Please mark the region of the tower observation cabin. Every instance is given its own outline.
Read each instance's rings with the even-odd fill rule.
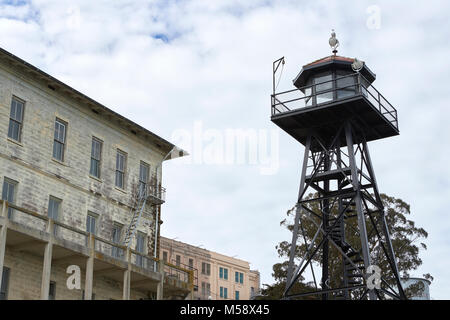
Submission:
[[[321,296],[322,300],[353,299],[406,299],[401,283],[382,198],[379,192],[367,142],[399,135],[397,111],[372,84],[376,77],[364,62],[357,59],[338,56],[336,49],[339,43],[333,31],[329,41],[333,54],[303,66],[293,82],[295,89],[275,93],[275,75],[284,58],[274,61],[273,92],[271,96],[271,121],[302,144],[305,148],[297,201],[291,211],[295,211],[286,286],[284,298],[295,299],[305,296]],[[295,285],[307,268],[311,270],[316,290],[309,292],[295,292]],[[317,284],[314,269],[320,260],[321,281]],[[303,248],[303,259],[298,260],[296,248]],[[378,272],[379,280],[376,284],[372,281],[374,272]],[[305,229],[314,230],[314,237],[308,239],[308,234]],[[304,245],[299,246],[298,241],[304,241]]]
[[[332,55],[307,64],[303,67],[293,82],[296,88],[288,91],[272,94],[272,105],[271,120],[298,141],[305,145],[307,134],[311,129],[326,140],[332,138],[339,125],[347,119],[353,119],[355,124],[365,132],[367,141],[375,140],[392,136],[398,135],[399,131],[396,110],[372,84],[377,76],[362,62],[356,59]],[[356,136],[354,142],[358,142],[361,138]],[[345,141],[341,141],[341,145],[345,145]],[[358,63],[360,70],[356,69]],[[317,146],[312,146],[314,150]]]

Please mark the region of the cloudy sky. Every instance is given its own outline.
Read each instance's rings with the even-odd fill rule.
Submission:
[[[282,56],[286,56],[286,64],[279,83],[279,90],[291,89],[293,79],[303,64],[331,54],[328,44],[331,29],[335,29],[340,42],[339,55],[362,59],[378,76],[374,84],[398,110],[401,136],[370,143],[371,151],[380,191],[402,199],[411,205],[412,219],[429,232],[428,250],[421,253],[424,263],[413,275],[431,274],[436,278],[431,287],[431,296],[436,299],[448,299],[450,256],[450,215],[447,208],[450,195],[449,107],[450,39],[450,3],[446,1],[407,2],[401,1],[276,1],[264,0],[121,1],[0,0],[0,46],[143,126],[191,152],[190,158],[168,161],[164,166],[164,185],[168,188],[167,201],[163,208],[162,235],[252,262],[251,267],[260,271],[263,283],[272,283],[271,266],[279,261],[275,249],[276,243],[291,238],[278,224],[296,200],[303,147],[270,122],[270,96],[272,85],[272,62]],[[254,153],[243,160],[228,147],[229,139],[239,128],[254,134],[257,142],[245,149]]]

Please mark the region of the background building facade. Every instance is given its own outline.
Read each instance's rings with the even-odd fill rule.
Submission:
[[[250,270],[249,262],[231,257],[222,254],[168,238],[161,237],[160,259],[166,262],[188,269],[194,269],[195,282],[199,289],[194,292],[194,300],[205,300],[209,299],[216,300],[247,300],[258,294],[260,289],[260,273],[256,270]]]
[[[150,298],[163,297],[163,284],[166,280],[161,277],[159,265],[151,258],[157,255],[161,217],[160,205],[164,200],[164,191],[161,187],[161,164],[175,147],[170,143],[73,89],[0,48],[0,181],[3,211],[0,219],[1,229],[0,244],[1,298],[16,299],[77,299],[86,298],[107,299]],[[157,191],[153,200],[148,200],[128,252],[124,244],[124,237],[132,218],[138,189],[145,186],[154,180]],[[82,288],[87,287],[88,298],[81,290],[69,290],[66,285],[66,267],[73,264],[82,268]],[[191,290],[186,286],[188,274],[182,270],[170,271],[183,273],[185,283],[167,283],[166,289],[181,290],[182,295]]]

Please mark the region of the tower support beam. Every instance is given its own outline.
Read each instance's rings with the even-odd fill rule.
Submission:
[[[336,131],[332,141],[328,144],[313,133],[309,134],[306,142],[299,191],[295,213],[285,292],[284,297],[288,299],[306,295],[294,292],[294,285],[309,265],[313,269],[313,263],[320,263],[322,270],[321,288],[307,295],[318,296],[325,300],[332,299],[368,298],[372,300],[390,297],[405,298],[399,276],[388,228],[385,220],[383,204],[378,189],[366,141],[363,135],[350,119]],[[372,248],[369,241],[372,236],[377,236],[388,263],[391,268],[382,272],[381,278],[382,288],[367,286],[366,272],[373,262],[371,252]],[[299,233],[302,231],[307,250],[306,254],[299,266],[295,266]],[[314,237],[308,245],[305,233],[305,223],[309,223],[309,227],[317,229]],[[346,237],[347,229],[359,238],[358,243],[348,244]],[[373,218],[374,213],[381,215],[377,223]],[[342,267],[336,267],[336,261],[342,261]],[[390,286],[397,286],[398,295]],[[366,222],[367,215],[371,219]],[[344,140],[345,146],[341,147]]]

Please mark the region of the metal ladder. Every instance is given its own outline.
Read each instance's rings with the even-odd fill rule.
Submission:
[[[131,221],[126,231],[124,241],[124,245],[129,248],[135,236],[136,232],[138,226],[143,212],[145,208],[147,197],[147,186],[146,184],[143,191],[139,186],[138,197],[137,202],[135,207],[130,210],[133,214]]]

